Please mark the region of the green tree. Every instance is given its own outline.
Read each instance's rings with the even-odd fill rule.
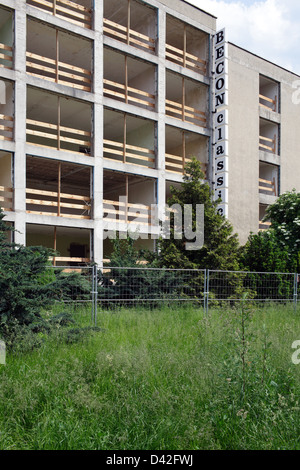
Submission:
[[[152,265],[143,266],[141,263],[145,260],[143,256],[143,250],[137,250],[134,245],[135,240],[128,235],[126,239],[122,239],[118,237],[112,241],[113,249],[109,262],[104,264],[104,270],[98,273],[99,280],[98,285],[98,297],[102,302],[102,306],[111,307],[118,305],[134,306],[136,302],[154,305],[167,294],[174,290],[176,286],[176,275],[150,269]]]
[[[287,247],[280,244],[273,230],[268,230],[255,234],[251,233],[245,246],[241,248],[241,254],[240,258],[241,268],[249,271],[262,272],[293,272],[296,268],[294,260],[289,255]]]
[[[204,207],[204,245],[199,250],[186,250],[187,244],[189,241],[184,234],[184,219],[182,223],[182,239],[176,239],[174,231],[174,215],[171,215],[171,223],[170,238],[162,237],[158,242],[158,252],[154,255],[148,253],[147,257],[151,260],[155,259],[159,266],[173,268],[206,269],[204,268],[215,269],[234,270],[238,269],[238,260],[237,256],[238,252],[239,244],[237,235],[233,233],[233,228],[229,221],[217,212],[217,207],[218,203],[213,201],[213,196],[208,183],[203,182],[203,173],[199,162],[194,157],[191,162],[187,165],[181,186],[180,188],[171,187],[171,196],[168,201],[168,205],[171,207],[176,204],[180,206],[184,211],[184,205],[192,205],[192,229],[195,233],[196,227],[196,206],[202,204]]]
[[[4,214],[0,209],[0,324],[7,326],[16,322],[22,325],[28,325],[40,316],[41,307],[49,305],[53,302],[53,296],[55,292],[55,282],[48,284],[41,282],[42,277],[45,273],[48,266],[48,258],[51,253],[48,249],[41,247],[26,247],[17,245],[8,241],[8,235],[13,229],[4,222]]]
[[[300,193],[297,193],[295,189],[291,191],[286,192],[279,197],[276,202],[268,207],[266,213],[265,220],[269,220],[272,224],[272,230],[281,248],[288,251],[291,265],[298,264],[298,269],[300,269],[300,261],[299,257],[300,253]]]

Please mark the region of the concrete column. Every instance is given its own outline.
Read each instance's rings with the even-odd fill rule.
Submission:
[[[102,99],[103,93],[103,6],[103,2],[94,2],[94,20],[95,30],[94,53],[94,89],[95,97],[93,123],[94,141],[93,151],[95,158],[93,173],[93,189],[94,211],[94,237],[93,241],[94,253],[94,261],[101,266],[103,262],[103,103]]]
[[[15,149],[14,164],[15,168],[14,175],[14,204],[16,216],[15,221],[15,242],[21,244],[26,244],[26,156],[25,152],[26,134],[26,41],[26,2],[23,0],[16,0],[15,11],[15,68],[16,72],[15,91],[15,120],[14,124],[15,130]]]
[[[158,53],[159,61],[157,75],[157,87],[158,91],[157,106],[158,115],[157,134],[157,166],[159,175],[157,185],[157,193],[158,215],[160,219],[164,219],[165,198],[166,190],[165,167],[165,111],[166,89],[165,51],[166,21],[166,12],[159,8],[158,13]]]

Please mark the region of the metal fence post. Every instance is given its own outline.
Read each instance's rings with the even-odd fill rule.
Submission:
[[[206,276],[206,289],[205,293],[206,299],[206,314],[208,314],[209,306],[209,275],[210,271],[208,268]]]
[[[205,268],[204,273],[204,278],[203,295],[203,305],[204,315],[206,312],[206,281],[207,283],[206,276],[206,271],[207,271]]]
[[[297,310],[297,299],[298,301],[297,297],[298,295],[297,291],[298,279],[298,273],[295,273],[294,276],[294,296],[293,294],[294,302],[294,310],[295,314]]]
[[[94,269],[94,325],[97,326],[97,309],[98,291],[98,280],[97,276],[98,268],[97,264],[95,264]]]

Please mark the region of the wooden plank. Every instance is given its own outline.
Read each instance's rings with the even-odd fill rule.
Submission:
[[[91,76],[91,71],[80,67],[69,64],[59,61],[58,62],[59,67],[66,68],[73,71],[81,73],[86,75]]]
[[[46,66],[42,66],[38,64],[33,63],[35,62],[26,61],[26,67],[36,69],[40,71],[42,71],[56,75],[54,74],[56,73],[55,69]],[[43,77],[43,75],[39,74],[38,75],[38,76]]]
[[[125,207],[127,206],[130,207],[137,209],[144,209],[149,211],[151,209],[150,206],[143,205],[139,204],[131,203],[125,203],[120,201],[104,200],[103,199],[103,204],[107,204],[116,206]]]
[[[8,116],[6,115],[0,114],[0,119],[7,121],[12,121],[14,120],[12,116]]]
[[[80,27],[91,29],[91,21],[90,21],[86,23],[78,21],[80,20],[75,20],[67,17],[63,15],[61,15],[57,13],[55,13],[55,16],[59,18],[61,18],[66,21],[70,22],[78,26],[82,26]]]
[[[127,144],[126,145],[126,149],[139,151],[145,153],[147,153],[153,155],[156,153],[154,151],[149,149],[140,147]]]
[[[118,38],[120,38],[124,41],[128,40],[127,39],[127,36],[123,34],[119,33],[104,26],[103,28],[104,34],[105,32],[107,33]]]
[[[90,141],[86,141],[72,138],[60,136],[60,140],[61,142],[65,142],[75,144],[77,144],[85,146],[90,147],[91,143]]]
[[[51,64],[56,65],[56,59],[46,58],[40,55],[33,53],[29,51],[26,52],[26,57],[27,57],[38,60],[39,61],[44,62],[48,64]]]
[[[57,4],[59,1],[59,3],[64,4],[71,7],[72,8],[77,9],[81,11],[84,11],[88,13],[91,13],[92,10],[84,6],[77,3],[73,2],[69,0],[56,0]]]
[[[34,136],[42,137],[53,140],[57,140],[57,135],[50,134],[43,132],[33,130],[29,129],[26,129],[26,134]]]
[[[47,196],[52,197],[57,197],[58,193],[56,192],[44,190],[36,189],[26,188],[26,193],[31,194],[35,194]],[[91,201],[90,197],[78,195],[63,193],[60,194],[60,195],[62,199],[72,199],[82,201],[92,202]]]
[[[154,99],[155,99],[155,95],[149,93],[142,90],[131,87],[128,86],[127,89],[132,92],[136,94],[137,94]],[[112,81],[105,79],[104,78],[103,83],[109,85],[113,87],[119,88],[125,90],[126,88],[126,86],[122,84]]]
[[[183,170],[183,161],[181,165],[180,165],[176,163],[170,162],[166,162],[167,167],[168,166],[171,166],[175,168],[179,168]]]
[[[0,49],[6,50],[8,51],[12,51],[13,49],[12,47],[2,43],[0,43]]]
[[[0,125],[0,130],[11,132],[12,132],[13,128],[12,127],[4,126],[5,125]]]
[[[104,24],[123,32],[127,34],[123,34],[119,32],[115,31],[110,28],[104,26],[103,31],[116,36],[121,38],[126,41],[127,41],[128,33],[128,27],[123,26],[117,23],[111,21],[105,18],[104,18],[103,22]],[[145,35],[134,30],[130,29],[129,32],[129,40],[133,43],[154,51],[155,49],[154,47],[148,44],[144,43],[139,40],[130,37],[130,36],[134,36],[151,44],[155,44],[155,40]]]
[[[61,6],[56,3],[56,11],[60,11],[58,12],[64,13],[76,19],[87,21],[90,21],[90,17],[84,13],[76,12]],[[57,14],[56,16],[58,16]]]
[[[61,262],[65,261],[68,262],[90,262],[90,258],[71,257],[55,257],[55,260]],[[52,257],[49,258],[52,259]]]
[[[56,78],[46,77],[48,76],[37,74],[36,72],[32,72],[26,71],[27,74],[33,76],[40,78],[44,80],[47,80],[55,83],[56,82]]]
[[[53,9],[53,2],[49,2],[45,0],[31,0],[32,2],[48,7],[49,9]]]
[[[261,144],[259,144],[259,147],[262,148],[269,150],[273,152],[274,152],[274,149],[272,147]]]
[[[127,158],[132,158],[137,160],[141,160],[154,163],[155,161],[156,160],[148,157],[147,157],[126,152],[126,158],[129,157]]]
[[[259,94],[259,98],[260,98],[273,104],[277,103],[276,102],[276,101],[270,98],[263,95]]]
[[[11,192],[11,193],[13,192],[13,188],[6,187],[2,186],[0,186],[0,191],[5,192]]]
[[[259,139],[262,140],[270,142],[272,142],[273,144],[274,140],[273,139],[261,136],[259,136]]]
[[[10,62],[12,62],[12,56],[9,56],[5,54],[1,53],[0,54],[0,58],[6,60]]]
[[[38,211],[26,210],[26,213],[32,214],[49,216],[54,217],[58,217],[57,213],[46,212]],[[61,214],[60,217],[62,217],[78,219],[90,220],[92,218],[89,216],[76,215],[66,214]]]
[[[41,200],[26,198],[26,204],[44,206],[54,207],[58,207],[58,202],[56,201],[49,201]],[[80,204],[75,204],[60,202],[59,206],[61,207],[74,209],[78,210],[82,209],[83,210],[89,210],[90,207],[86,205]]]
[[[90,92],[91,90],[91,86],[87,87],[88,86],[85,86],[70,82],[71,81],[64,81],[60,79],[59,78],[58,83],[64,85],[83,90]]]
[[[120,142],[108,140],[106,139],[104,139],[103,142],[104,144],[108,144],[109,145],[123,148],[124,146],[124,144]]]
[[[260,182],[272,185],[274,183],[272,181],[263,179],[261,178],[259,178],[259,182]]]

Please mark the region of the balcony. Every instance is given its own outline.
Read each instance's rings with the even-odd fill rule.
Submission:
[[[103,142],[104,146],[103,155],[105,159],[114,160],[121,163],[141,166],[149,168],[155,168],[155,143],[154,139],[155,129],[153,122],[133,116],[105,109],[104,116],[104,138]]]
[[[178,174],[184,174],[186,164],[191,162],[193,156],[201,163],[202,171],[207,179],[207,172],[208,164],[207,160],[208,154],[208,139],[202,136],[189,132],[184,132],[176,128],[170,126],[166,126],[166,143],[165,166],[167,172]]]
[[[270,229],[272,224],[270,223],[272,222],[266,221],[264,219],[266,214],[266,210],[268,206],[269,205],[261,204],[259,206],[259,231],[264,231]]]
[[[154,110],[156,103],[156,71],[155,66],[145,62],[140,61],[108,49],[104,49],[104,95],[120,101],[147,109]]]
[[[155,224],[151,212],[151,205],[155,203],[155,182],[153,179],[120,173],[118,172],[104,171],[104,189],[103,210],[104,222],[108,224],[108,228],[111,229],[113,223],[117,224],[134,225],[144,229]]]
[[[42,79],[85,91],[90,92],[92,88],[92,75],[91,71],[92,53],[92,46],[90,41],[63,32],[47,26],[28,18],[27,25],[27,41],[26,64],[26,73]]]
[[[51,148],[68,152],[83,153],[90,156],[91,148],[91,123],[92,109],[90,104],[77,100],[66,98],[29,87],[28,86],[27,96],[26,142],[32,145]]]
[[[263,76],[260,76],[259,93],[259,106],[267,110],[278,113],[279,111],[279,84],[276,82]]]
[[[275,196],[277,196],[276,182],[274,177],[273,180],[268,180],[261,178],[259,178],[259,190],[260,194],[265,194],[266,192],[270,195]]]
[[[93,16],[92,13],[92,5],[91,0],[80,0],[76,1],[64,0],[27,0],[27,4],[35,7],[46,12],[55,16],[63,19],[76,25],[85,28],[91,29],[92,27]]]
[[[279,155],[279,125],[271,122],[264,119],[260,119],[259,132],[259,150],[265,152],[270,153],[274,155]]]
[[[14,193],[13,189],[12,172],[12,154],[8,152],[0,151],[0,207],[5,211],[13,211],[13,197]]]
[[[166,101],[165,111],[167,115],[181,121],[189,123],[198,126],[203,127],[207,127],[207,87],[191,80],[189,80],[173,73],[167,72]]]
[[[279,190],[278,188],[279,184],[279,167],[275,165],[270,164],[263,162],[259,162],[259,189],[260,199],[262,203],[262,199],[267,199],[263,196],[267,196],[269,203],[276,202],[273,199],[279,195]],[[271,201],[270,196],[273,198]]]
[[[209,35],[170,16],[167,16],[166,50],[166,59],[182,67],[186,68],[203,75],[207,75],[208,70],[207,66],[208,56],[208,51]]]
[[[2,101],[0,99],[0,140],[7,141],[13,141],[14,139],[14,90],[13,85],[11,82],[2,79],[0,82],[0,89]]]
[[[13,13],[10,11],[0,7],[0,68],[13,69]]]
[[[105,35],[129,45],[153,54],[156,50],[156,38],[157,34],[156,19],[156,9],[141,3],[135,0],[104,0],[104,11],[103,30]]]
[[[90,242],[91,232],[89,229],[77,228],[73,228],[61,226],[39,225],[29,223],[31,224],[26,224],[26,246],[43,246],[47,248],[53,249],[58,252],[58,255],[52,258],[53,265],[66,266],[83,266],[91,261],[91,253]]]
[[[91,209],[90,184],[91,172],[90,168],[79,165],[64,162],[60,162],[37,157],[27,156],[26,163],[26,212],[32,214],[71,218],[74,219],[91,219]]]

